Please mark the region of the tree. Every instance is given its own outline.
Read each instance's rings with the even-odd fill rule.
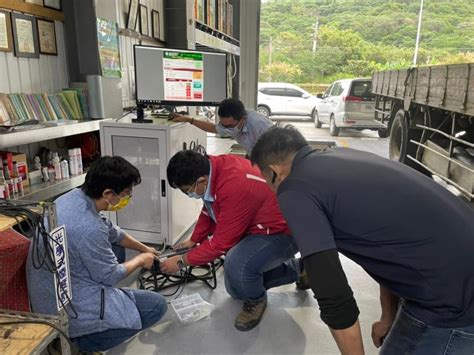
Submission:
[[[297,65],[280,62],[273,62],[275,63],[265,65],[260,70],[259,77],[259,81],[287,82],[295,82],[297,77],[301,74],[301,70]]]

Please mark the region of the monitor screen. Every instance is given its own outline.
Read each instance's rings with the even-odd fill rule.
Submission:
[[[227,69],[226,54],[220,53],[173,49],[138,45],[134,45],[136,96],[137,104],[150,104],[208,106],[216,106],[227,97]]]

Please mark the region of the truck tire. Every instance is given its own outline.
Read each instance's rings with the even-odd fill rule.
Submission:
[[[390,132],[389,151],[389,156],[391,160],[397,161],[409,166],[426,175],[431,175],[428,171],[408,157],[408,155],[415,157],[418,145],[409,142],[411,140],[420,141],[422,131],[409,128],[408,120],[403,109],[399,109],[396,114],[392,123]]]

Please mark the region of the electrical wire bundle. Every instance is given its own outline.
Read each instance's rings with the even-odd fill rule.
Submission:
[[[223,259],[217,259],[216,261],[202,266],[189,266],[185,267],[175,274],[167,274],[161,273],[158,262],[156,262],[150,270],[144,269],[141,270],[138,277],[138,285],[140,289],[148,290],[158,292],[173,287],[177,287],[174,291],[168,294],[160,293],[166,297],[173,297],[178,298],[184,290],[187,283],[192,281],[199,280],[203,282],[212,289],[217,288],[217,279],[216,272],[223,264]]]
[[[58,271],[55,266],[54,253],[52,243],[57,243],[50,235],[44,221],[46,216],[44,205],[36,203],[13,203],[4,199],[0,199],[0,215],[16,219],[16,225],[22,235],[31,240],[32,246],[32,255],[31,255],[33,267],[36,269],[44,268],[53,274],[59,279]],[[0,325],[8,325],[28,323],[39,324],[44,324],[54,328],[68,341],[71,347],[73,346],[66,334],[58,327],[54,324],[43,320],[20,320],[22,321],[0,322]],[[59,296],[60,291],[66,294],[68,305],[71,311],[68,311],[67,305],[63,303],[62,299],[58,297],[68,316],[72,318],[77,318],[77,313],[72,304],[71,301],[58,282],[56,292]],[[33,208],[42,210],[40,213],[34,211]]]

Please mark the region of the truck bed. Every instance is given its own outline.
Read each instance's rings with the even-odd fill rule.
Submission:
[[[462,64],[445,65],[375,72],[372,79],[373,85],[372,91],[376,94],[403,100],[411,100],[412,102],[436,108],[448,110],[468,116],[474,116],[474,63]]]

